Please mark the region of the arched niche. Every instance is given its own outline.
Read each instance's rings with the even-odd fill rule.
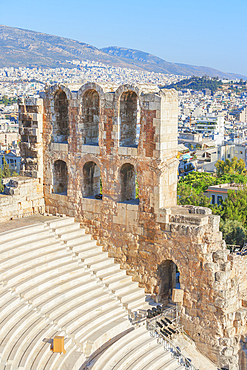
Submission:
[[[82,107],[83,123],[84,131],[83,129],[84,135],[83,140],[84,144],[93,145],[98,145],[99,141],[99,114],[100,116],[99,101],[100,101],[98,92],[93,89],[88,89],[84,94],[82,100]]]
[[[121,147],[136,147],[138,146],[140,131],[139,103],[137,94],[133,91],[126,91],[121,94],[120,99],[120,109],[119,113],[120,123],[120,134],[119,143]]]
[[[69,126],[68,105],[68,100],[66,95],[64,91],[58,91],[55,95],[54,102],[55,120],[53,123],[53,141],[57,143],[66,143],[68,142],[69,132]]]
[[[121,195],[121,201],[126,201],[135,200],[136,198],[136,173],[135,168],[132,164],[128,163],[127,163],[123,165],[122,166],[120,170],[120,175]]]
[[[101,187],[101,180],[100,169],[98,165],[94,162],[93,161],[89,161],[84,164],[83,169],[83,185],[84,189],[83,192],[83,197],[93,197],[93,198],[97,197],[97,199],[100,199]]]
[[[53,191],[56,195],[57,194],[67,195],[68,177],[68,175],[67,166],[65,162],[61,160],[58,160],[54,162],[53,182]]]
[[[159,301],[164,303],[167,304],[172,297],[172,290],[176,288],[180,288],[180,274],[178,270],[177,265],[171,260],[164,260],[158,267],[157,272],[157,276],[159,288]]]

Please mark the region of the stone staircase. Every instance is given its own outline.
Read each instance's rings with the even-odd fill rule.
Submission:
[[[115,263],[113,258],[109,258],[107,252],[103,252],[101,248],[71,217],[42,217],[45,221],[0,233],[0,370],[59,370],[77,370],[90,356],[115,338],[122,338],[114,343],[119,346],[124,341],[126,351],[138,341],[140,350],[132,348],[131,358],[134,364],[138,357],[143,358],[149,353],[141,350],[143,343],[150,352],[147,359],[153,362],[152,349],[158,352],[161,361],[168,356],[159,345],[156,350],[155,341],[144,328],[133,330],[127,315],[138,309],[146,309],[150,307],[143,290]],[[64,335],[66,354],[61,355],[50,350],[51,339],[57,335]],[[120,367],[125,369],[126,355],[124,351]],[[115,351],[115,347],[110,346],[105,354]],[[167,369],[176,369],[176,367],[167,367]],[[114,356],[118,358],[117,351]]]

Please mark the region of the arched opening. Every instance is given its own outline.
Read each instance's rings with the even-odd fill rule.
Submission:
[[[169,301],[172,297],[172,290],[176,288],[177,289],[181,288],[180,287],[180,280],[179,282],[180,274],[176,264],[171,260],[167,260],[163,262],[158,266],[158,269],[157,274],[159,289],[159,301],[161,302],[168,303]]]
[[[84,129],[84,144],[93,145],[98,145],[99,139],[99,95],[97,91],[92,89],[89,89],[83,96],[83,107]]]
[[[54,108],[55,112],[55,121],[53,127],[53,141],[57,143],[67,143],[68,141],[69,131],[69,127],[68,106],[68,100],[66,95],[64,91],[59,91],[55,96]]]
[[[121,94],[120,100],[120,147],[137,147],[139,141],[140,129],[139,105],[139,101],[136,93],[132,91],[128,91]]]
[[[121,167],[120,172],[121,195],[121,201],[131,201],[136,200],[137,196],[136,191],[136,173],[135,169],[133,165],[129,163],[126,163]]]
[[[84,189],[83,196],[86,197],[92,197],[98,199],[102,199],[101,181],[100,170],[100,169],[95,162],[90,161],[90,162],[85,163],[83,167],[83,177]]]
[[[58,160],[54,162],[53,184],[53,192],[57,194],[67,195],[68,176],[67,167],[67,166],[65,162],[61,160]]]

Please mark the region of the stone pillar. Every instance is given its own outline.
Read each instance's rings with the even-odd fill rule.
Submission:
[[[141,117],[141,121],[143,128],[143,154],[147,160],[153,158],[153,165],[156,169],[157,179],[152,194],[155,213],[158,213],[159,209],[177,205],[177,169],[178,163],[177,158],[177,134],[178,106],[177,93],[173,90],[163,90],[156,93],[144,94],[141,98],[142,106]]]
[[[159,158],[161,162],[160,165],[159,194],[159,209],[161,208],[175,206],[177,203],[177,178],[178,158],[177,160],[178,146],[178,107],[177,92],[174,90],[162,90],[161,95],[160,117],[159,134]]]

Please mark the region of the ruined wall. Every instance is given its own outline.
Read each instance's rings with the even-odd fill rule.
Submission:
[[[0,222],[7,221],[11,219],[24,217],[44,212],[43,177],[43,147],[42,138],[43,116],[43,99],[31,98],[19,99],[19,131],[21,138],[20,152],[22,156],[20,177],[6,178],[2,180],[5,187],[4,194],[0,194]]]
[[[54,86],[46,91],[43,116],[44,194],[47,212],[67,214],[81,221],[88,231],[93,234],[110,254],[142,286],[158,300],[164,295],[165,280],[160,270],[165,267],[167,260],[174,261],[180,272],[180,284],[185,293],[182,308],[182,318],[185,330],[193,338],[200,349],[219,366],[234,370],[238,368],[238,363],[244,363],[245,308],[241,295],[245,288],[245,284],[237,271],[238,257],[230,255],[219,231],[219,217],[211,215],[211,210],[202,208],[189,206],[181,207],[176,206],[177,160],[177,121],[178,109],[176,92],[172,90],[160,90],[153,85],[137,86],[124,85],[117,88],[102,84],[87,83],[77,90],[75,86]],[[63,90],[67,100],[64,104],[68,107],[68,142],[56,143],[53,138],[56,93]],[[64,161],[67,167],[67,194],[55,194],[54,170],[56,161]],[[140,115],[140,132],[130,130],[132,138],[121,147],[121,124],[133,120]],[[90,146],[87,139],[91,121],[94,133],[98,123],[98,143],[94,142]],[[136,97],[137,103],[131,103],[131,112],[125,116],[121,113],[130,97]],[[135,172],[139,191],[139,200],[133,193],[133,176]],[[100,185],[100,178],[102,182],[102,199],[95,199]],[[100,99],[96,105],[96,95]]]
[[[26,176],[35,178],[40,179],[40,183],[43,184],[43,144],[42,140],[43,126],[43,99],[31,98],[23,98],[18,100],[19,106],[19,132],[21,139],[20,154],[22,158],[21,165],[21,176]]]
[[[3,179],[3,183],[5,186],[5,194],[0,194],[0,222],[9,221],[7,220],[20,218],[30,216],[35,214],[44,213],[45,207],[44,205],[43,188],[38,179],[27,177],[14,177],[12,178],[7,178]]]

